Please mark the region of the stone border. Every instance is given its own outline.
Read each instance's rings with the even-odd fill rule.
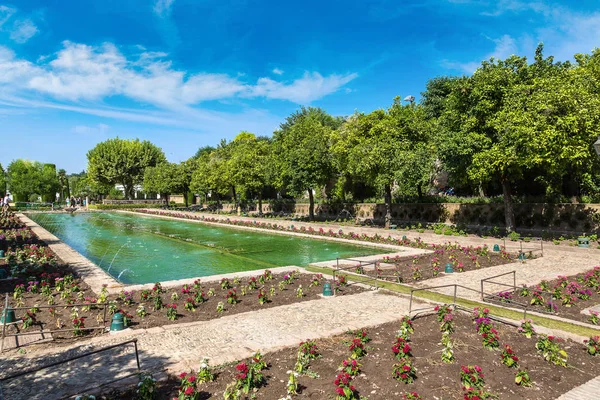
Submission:
[[[109,274],[54,235],[21,213],[17,213],[17,217],[29,228],[37,235],[39,239],[46,243],[51,250],[66,264],[73,268],[75,272],[90,288],[94,293],[100,293],[103,285],[107,283],[109,291],[119,291],[125,286]]]

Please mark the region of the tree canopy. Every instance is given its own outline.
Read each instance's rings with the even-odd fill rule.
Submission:
[[[130,199],[134,197],[134,186],[143,183],[145,169],[166,162],[165,156],[162,150],[148,141],[130,140],[115,138],[99,143],[87,153],[88,163],[88,177],[91,183],[106,186],[123,185],[126,197]]]

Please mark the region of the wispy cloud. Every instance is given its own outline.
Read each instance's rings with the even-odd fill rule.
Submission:
[[[31,19],[23,19],[15,22],[12,29],[10,33],[10,38],[16,42],[20,44],[25,43],[39,32],[37,27]]]
[[[482,60],[478,62],[474,61],[464,62],[460,62],[452,60],[444,59],[441,61],[441,65],[445,68],[462,72],[462,73],[471,74],[481,65],[481,61],[492,58],[497,59],[505,59],[514,54],[518,53],[518,48],[515,39],[508,35],[504,35],[501,37],[496,39],[487,37],[486,38],[495,43],[494,50],[483,57]]]
[[[100,123],[95,126],[82,125],[78,125],[74,127],[73,126],[72,132],[80,134],[84,134],[89,135],[89,134],[98,135],[98,134],[102,135],[108,132],[109,128],[109,126],[105,124]]]
[[[337,91],[356,77],[357,73],[322,75],[318,72],[307,72],[300,78],[285,82],[261,77],[254,83],[242,81],[243,76],[230,76],[226,74],[205,72],[192,74],[185,71],[174,69],[164,53],[143,53],[127,58],[114,44],[106,43],[100,46],[91,46],[64,41],[63,48],[57,54],[36,64],[17,58],[13,51],[0,45],[0,87],[13,92],[48,95],[61,101],[98,101],[114,95],[124,95],[136,101],[162,108],[173,109],[197,105],[203,101],[225,99],[236,97],[247,98],[261,97],[284,100],[303,104],[312,102]]]
[[[9,20],[16,11],[16,9],[15,8],[7,7],[9,6],[0,5],[0,28]]]
[[[520,13],[518,12],[530,11],[542,14],[549,14],[552,9],[549,5],[542,1],[532,1],[510,0],[497,0],[496,2],[492,2],[493,6],[490,11],[485,11],[480,14],[490,16],[499,16],[509,12]]]
[[[281,75],[285,72],[284,71],[278,68],[275,68],[271,71],[275,74],[277,75]]]
[[[155,0],[153,8],[154,13],[159,16],[161,17],[165,17],[170,16],[172,9],[173,4],[176,0]]]

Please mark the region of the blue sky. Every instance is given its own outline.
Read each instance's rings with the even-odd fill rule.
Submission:
[[[223,0],[16,0],[7,3],[0,0],[0,162],[5,168],[12,159],[21,158],[54,163],[72,173],[86,168],[86,152],[99,142],[112,137],[148,139],[162,148],[170,161],[177,162],[192,156],[198,147],[217,144],[222,138],[232,139],[242,129],[269,136],[281,121],[301,105],[321,106],[333,115],[350,115],[356,110],[367,112],[389,106],[395,96],[420,95],[428,79],[441,75],[471,74],[483,59],[494,57],[505,58],[513,54],[531,57],[537,44],[544,41],[546,54],[567,61],[576,53],[588,53],[600,44],[600,8],[596,1],[448,0],[275,1]]]

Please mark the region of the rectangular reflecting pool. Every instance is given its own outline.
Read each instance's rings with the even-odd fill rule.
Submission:
[[[89,213],[35,213],[27,216],[123,283],[132,284],[147,283],[293,265],[304,266],[310,263],[342,258],[357,257],[389,252],[389,250],[337,242],[286,235],[272,234],[185,221],[171,220],[137,215],[105,212]]]

